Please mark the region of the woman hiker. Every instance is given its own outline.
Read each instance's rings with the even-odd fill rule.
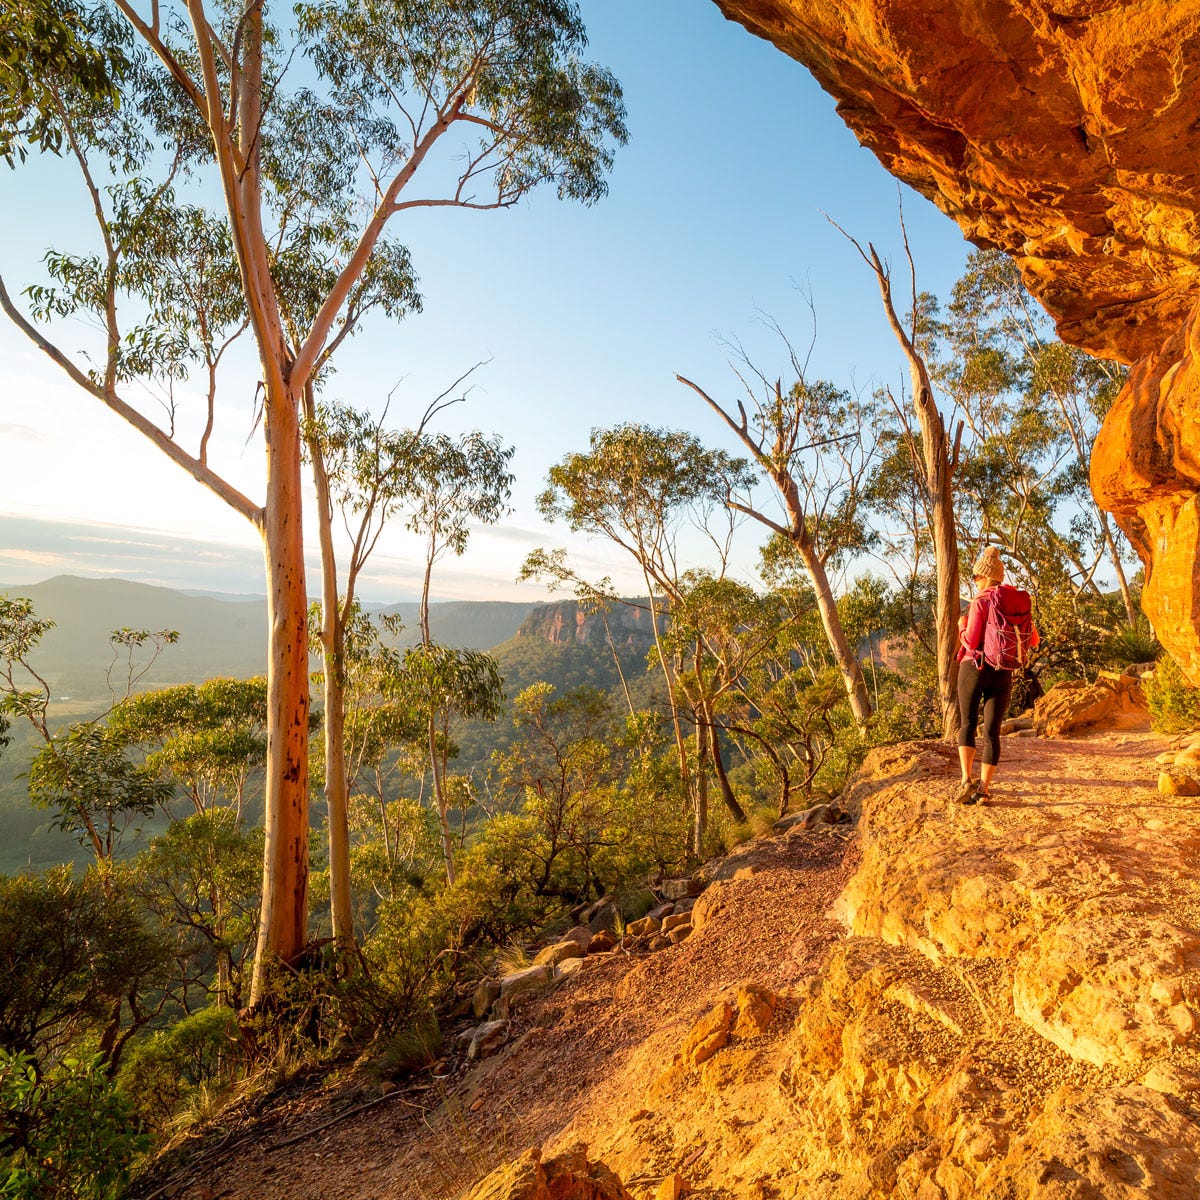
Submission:
[[[961,804],[986,803],[990,797],[990,787],[1001,752],[1001,728],[1011,696],[1013,671],[989,665],[984,659],[983,648],[990,607],[1000,602],[998,589],[1003,580],[1005,571],[996,546],[987,546],[974,565],[973,574],[976,593],[965,616],[960,619],[958,685],[957,690],[960,720],[958,742],[962,780],[955,799]],[[978,782],[971,778],[976,753],[976,729],[981,706],[983,711],[983,748]],[[1035,648],[1039,640],[1037,630],[1030,622],[1029,649]]]

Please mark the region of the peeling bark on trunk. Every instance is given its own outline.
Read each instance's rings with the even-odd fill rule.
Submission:
[[[268,594],[268,651],[266,788],[264,826],[264,885],[250,1001],[252,1007],[261,1002],[268,992],[270,971],[278,963],[295,963],[307,942],[308,818],[308,767],[307,756],[309,701],[307,635],[307,607],[301,514],[301,465],[299,415],[296,401],[280,380],[268,380],[265,413],[267,457],[267,497],[262,526]]]

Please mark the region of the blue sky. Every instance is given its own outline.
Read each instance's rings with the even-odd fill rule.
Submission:
[[[618,155],[607,198],[591,208],[562,204],[545,192],[506,212],[418,211],[393,228],[410,249],[424,295],[424,313],[397,325],[375,324],[342,349],[331,395],[378,410],[394,387],[390,417],[405,424],[468,366],[483,360],[469,404],[446,413],[443,428],[478,426],[516,444],[514,512],[500,529],[477,532],[465,557],[441,567],[434,589],[444,598],[540,598],[539,588],[513,583],[521,561],[532,547],[569,544],[585,572],[624,577],[608,549],[542,525],[532,503],[550,464],[587,444],[590,429],[632,420],[689,429],[715,444],[728,444],[714,418],[673,377],[683,372],[719,396],[733,394],[723,339],[743,340],[767,373],[783,368],[782,348],[762,323],[768,314],[805,346],[811,335],[810,296],[818,319],[812,372],[854,388],[903,383],[903,363],[886,327],[872,276],[823,213],[900,263],[900,196],[922,287],[946,296],[970,249],[954,225],[923,198],[898,186],[848,131],[804,68],[724,18],[708,0],[583,0],[593,58],[612,69],[624,85],[632,139]],[[261,589],[261,558],[249,526],[58,374],[5,322],[0,328],[0,429],[6,466],[0,481],[0,583],[20,584],[65,571],[238,592]],[[56,162],[0,176],[0,266],[12,292],[29,280],[42,248],[79,238],[84,227],[74,179]],[[367,598],[391,602],[414,594],[419,564],[417,546],[398,533],[388,535],[363,585]],[[253,495],[260,453],[247,405],[232,407],[219,450]],[[743,575],[751,570],[757,534],[746,529],[737,560]],[[244,396],[253,394],[253,366],[246,361]]]

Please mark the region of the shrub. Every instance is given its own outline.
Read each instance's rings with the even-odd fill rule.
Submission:
[[[0,1184],[0,1196],[7,1200],[116,1200],[124,1191],[133,1157],[146,1148],[147,1140],[136,1128],[127,1104],[104,1073],[102,1057],[65,1057],[46,1073],[40,1074],[31,1056],[0,1050],[0,1130],[3,1144],[16,1147],[2,1158],[6,1174]]]
[[[1122,667],[1135,663],[1144,663],[1156,660],[1163,652],[1163,648],[1155,636],[1145,616],[1139,616],[1137,625],[1133,627],[1123,626],[1110,640],[1107,651],[1110,662],[1115,666]]]
[[[1174,733],[1193,729],[1200,725],[1200,690],[1188,684],[1173,659],[1165,654],[1158,662],[1154,671],[1144,678],[1143,685],[1154,729],[1159,732]]]
[[[30,1052],[40,1058],[113,1021],[114,1011],[123,997],[153,983],[167,959],[168,947],[148,930],[132,900],[109,890],[97,869],[75,878],[67,866],[40,873],[0,876],[0,1047]]]
[[[163,1129],[194,1095],[231,1084],[236,1077],[241,1061],[237,1018],[231,1008],[212,1006],[185,1017],[169,1028],[133,1045],[127,1053],[119,1078],[119,1087],[148,1128]]]

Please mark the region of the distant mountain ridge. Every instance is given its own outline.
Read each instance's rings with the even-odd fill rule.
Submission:
[[[165,650],[145,677],[147,686],[162,686],[224,675],[246,677],[264,673],[266,666],[266,598],[199,594],[119,579],[92,579],[63,575],[34,584],[0,586],[0,595],[30,598],[38,616],[56,622],[43,638],[35,658],[57,697],[88,699],[107,695],[106,672],[112,658],[108,638],[113,630],[125,627],[155,631],[170,629],[180,633],[179,641]],[[432,635],[444,644],[486,650],[512,638],[535,604],[500,601],[450,601],[431,604]],[[418,641],[416,602],[376,607],[400,614],[405,624],[402,646]]]

